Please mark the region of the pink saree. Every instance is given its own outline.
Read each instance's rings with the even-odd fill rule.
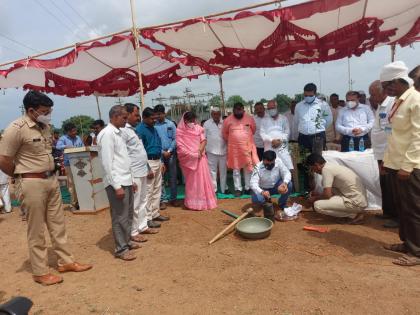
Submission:
[[[207,210],[217,208],[217,202],[208,165],[208,161],[205,154],[199,157],[199,147],[201,142],[205,140],[204,133],[204,129],[200,126],[196,124],[191,128],[186,125],[183,116],[177,128],[176,143],[177,141],[177,155],[185,180],[185,198],[184,203],[186,207],[191,210]]]

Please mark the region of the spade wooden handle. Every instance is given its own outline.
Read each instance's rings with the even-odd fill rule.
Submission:
[[[221,238],[226,234],[230,232],[235,226],[237,223],[243,219],[249,214],[252,209],[249,209],[236,219],[228,226],[214,237],[213,239],[209,241],[209,245],[210,245]]]

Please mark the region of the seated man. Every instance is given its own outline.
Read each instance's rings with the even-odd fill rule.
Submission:
[[[263,152],[263,161],[259,162],[254,168],[250,181],[251,194],[252,202],[258,204],[262,204],[265,202],[270,200],[272,194],[282,194],[278,201],[279,206],[281,211],[285,208],[289,195],[292,189],[291,178],[291,174],[289,170],[278,157],[276,159],[276,153],[271,150]],[[276,220],[280,220],[279,212],[275,216]]]
[[[364,219],[363,211],[367,206],[367,202],[366,191],[359,177],[350,169],[342,165],[333,164],[328,162],[319,154],[313,153],[307,157],[306,163],[310,168],[314,172],[322,175],[323,194],[319,194],[315,191],[311,192],[310,200],[313,204],[314,210],[319,213],[341,218],[347,218],[345,221],[350,224],[362,224]]]

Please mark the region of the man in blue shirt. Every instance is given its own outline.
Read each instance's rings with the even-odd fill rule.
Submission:
[[[179,206],[176,201],[177,193],[177,187],[176,142],[176,127],[174,123],[170,120],[166,118],[165,111],[165,107],[160,104],[154,107],[154,112],[156,113],[157,119],[155,126],[161,140],[162,148],[162,159],[166,169],[169,175],[170,193],[168,200],[172,206]],[[164,182],[162,185],[162,190],[161,203],[165,203],[167,199]]]
[[[77,127],[72,123],[70,122],[66,124],[63,127],[65,135],[61,136],[57,142],[56,147],[57,150],[65,151],[63,150],[67,148],[83,147],[83,142],[77,134]],[[64,154],[64,164],[66,172],[68,184],[69,191],[71,196],[71,204],[75,209],[79,210],[79,208],[77,196],[73,178],[71,171],[68,154]]]
[[[304,99],[296,105],[294,116],[294,124],[298,131],[298,143],[301,149],[303,148],[310,153],[316,153],[321,154],[326,147],[326,130],[333,122],[332,112],[328,104],[324,101],[316,97],[317,89],[316,85],[312,83],[307,83],[304,88]],[[305,189],[309,191],[309,177],[307,171],[305,171],[304,182]],[[303,167],[301,165],[299,170],[304,171]]]
[[[164,167],[161,161],[162,153],[162,144],[158,133],[155,127],[156,115],[152,108],[146,107],[142,114],[143,122],[137,125],[136,130],[137,135],[141,138],[146,151],[149,165],[154,175],[153,178],[147,178],[147,202],[146,206],[147,216],[147,223],[149,228],[158,228],[162,225],[157,221],[166,221],[170,218],[160,215],[160,202],[162,186],[162,171]]]
[[[332,123],[332,115],[331,110],[327,103],[316,97],[317,88],[315,84],[309,83],[304,86],[304,99],[296,105],[294,117],[295,125],[297,126],[299,134],[298,139],[298,143],[310,152],[321,151],[326,147],[326,136],[325,131]]]

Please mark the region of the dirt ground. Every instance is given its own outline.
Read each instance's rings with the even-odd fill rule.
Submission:
[[[124,262],[113,257],[113,241],[110,228],[110,217],[108,211],[89,216],[66,213],[69,241],[78,261],[95,264],[90,272],[64,274],[64,283],[50,287],[44,287],[34,283],[31,278],[26,239],[26,222],[21,221],[17,208],[11,215],[0,215],[0,228],[1,234],[0,303],[14,296],[21,295],[31,298],[34,303],[32,314],[211,314],[420,314],[420,290],[419,281],[420,267],[407,268],[395,266],[391,262],[397,255],[383,250],[382,246],[386,243],[398,241],[396,230],[381,229],[381,221],[370,215],[364,226],[349,226],[336,224],[328,218],[309,212],[302,213],[298,221],[276,223],[269,238],[256,241],[246,241],[232,234],[210,246],[206,243],[222,229],[231,219],[219,211],[205,212],[193,212],[174,207],[162,212],[171,216],[171,221],[164,223],[159,234],[150,236],[148,242],[137,252],[138,259],[131,262]],[[218,209],[227,209],[237,213],[248,206],[249,200],[221,200]],[[304,225],[329,226],[330,232],[323,234],[301,230]],[[55,266],[55,255],[50,251],[50,265]]]

